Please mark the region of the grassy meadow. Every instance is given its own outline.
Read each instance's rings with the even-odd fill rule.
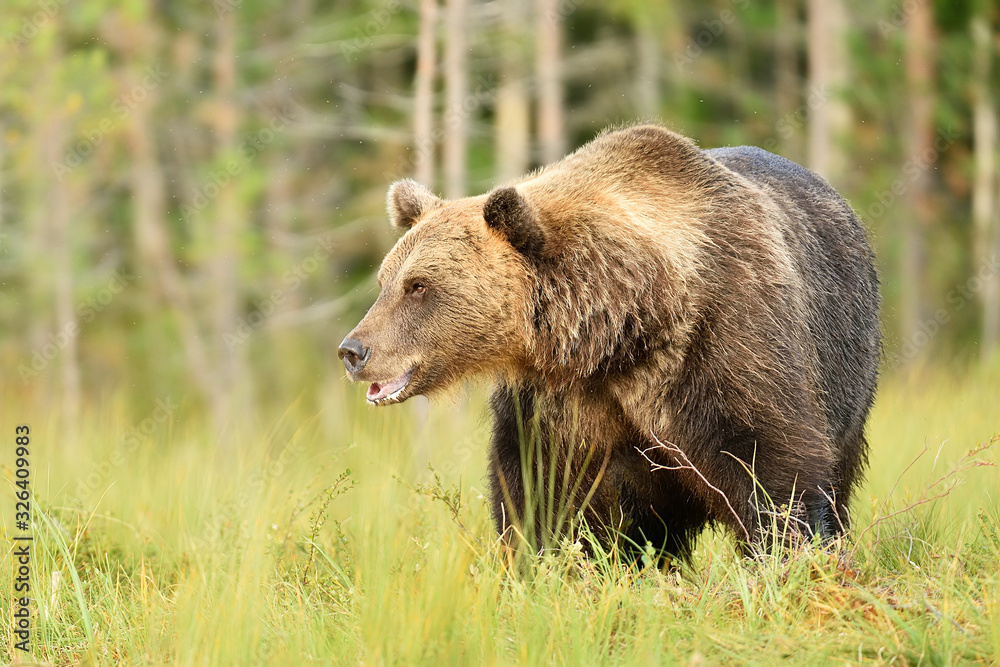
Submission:
[[[0,410],[8,442],[18,422],[32,426],[34,658],[39,664],[236,665],[363,664],[753,664],[794,663],[994,664],[1000,655],[1000,474],[994,466],[1000,445],[987,445],[1000,429],[1000,367],[959,374],[930,370],[884,380],[870,427],[872,458],[867,483],[855,502],[853,538],[836,552],[812,549],[751,559],[737,557],[729,536],[706,532],[690,565],[667,570],[626,566],[613,555],[586,560],[573,545],[543,557],[511,557],[495,540],[484,499],[487,422],[482,391],[424,410],[409,404],[376,410],[363,405],[363,390],[332,376],[318,412],[295,402],[271,416],[250,416],[232,432],[216,435],[199,419],[185,417],[183,400],[164,396],[147,415],[132,415],[124,392],[95,401],[71,431],[43,409],[25,407],[17,395],[4,396]],[[14,534],[13,455],[2,458],[6,490],[0,511],[5,538]],[[3,596],[4,660],[28,665],[27,657],[11,648],[12,607],[9,593]],[[13,590],[11,552],[1,568],[5,592]]]

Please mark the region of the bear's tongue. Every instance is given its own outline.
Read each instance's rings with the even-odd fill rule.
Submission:
[[[404,388],[408,382],[411,374],[407,372],[395,379],[383,384],[375,382],[370,385],[367,391],[367,400],[374,402],[390,396]]]

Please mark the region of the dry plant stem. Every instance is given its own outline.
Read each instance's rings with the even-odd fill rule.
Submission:
[[[743,531],[748,543],[751,539],[750,534],[724,492],[710,483],[697,467],[693,465],[684,452],[676,444],[663,442],[651,431],[651,435],[658,445],[645,449],[635,448],[651,465],[651,471],[662,470],[691,470],[703,481],[706,486],[720,495]],[[668,452],[679,465],[675,466],[665,466],[652,461],[646,453],[653,449],[662,449]]]
[[[731,458],[741,466],[754,483],[754,499],[758,514],[784,520],[782,533],[785,538],[790,520],[803,526],[810,539],[815,535],[814,528],[805,521],[793,513],[795,507],[801,508],[805,505],[801,502],[805,492],[800,493],[798,501],[795,500],[795,490],[794,485],[789,502],[789,509],[787,513],[770,510],[761,510],[757,495],[758,491],[762,492],[770,504],[770,496],[760,483],[755,471],[756,459],[756,451],[752,465],[748,464],[730,452],[722,451],[721,453]],[[817,487],[823,495],[829,497],[822,488]],[[838,523],[841,521],[838,515]]]
[[[950,480],[960,473],[974,468],[995,466],[994,462],[981,460],[976,457],[993,447],[1000,439],[1000,435],[994,435],[988,440],[980,443],[961,458],[952,469],[924,487],[922,495],[915,501],[898,510],[885,514],[880,514],[887,506],[901,479],[930,448],[926,445],[907,466],[897,479],[881,505],[877,518],[859,534],[849,557],[852,561],[861,543],[861,538],[874,528],[876,535],[872,549],[882,541],[881,530],[882,524],[892,518],[908,512],[920,506],[948,496],[962,482],[956,479],[942,491],[932,496],[925,495],[935,487]]]
[[[773,510],[759,510],[760,515],[771,517],[777,520],[783,520],[786,528],[789,521],[799,525],[811,539],[814,535],[814,531],[807,521],[798,516],[789,508],[788,512]]]

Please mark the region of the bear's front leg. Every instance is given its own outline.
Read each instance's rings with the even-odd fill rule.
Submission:
[[[495,390],[489,402],[494,418],[489,467],[493,518],[504,539],[522,539],[534,551],[553,547],[567,537],[590,543],[579,531],[581,518],[586,521],[591,533],[603,548],[609,548],[616,538],[616,531],[628,521],[619,502],[619,489],[611,482],[614,477],[612,448],[601,442],[595,442],[577,428],[561,428],[565,415],[541,415],[539,408],[539,397],[533,388],[501,385]],[[578,409],[570,412],[575,423],[579,415]]]

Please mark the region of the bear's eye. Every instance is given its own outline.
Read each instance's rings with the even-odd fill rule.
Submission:
[[[421,282],[417,281],[412,284],[410,289],[410,293],[416,296],[422,296],[426,291],[426,286]]]

